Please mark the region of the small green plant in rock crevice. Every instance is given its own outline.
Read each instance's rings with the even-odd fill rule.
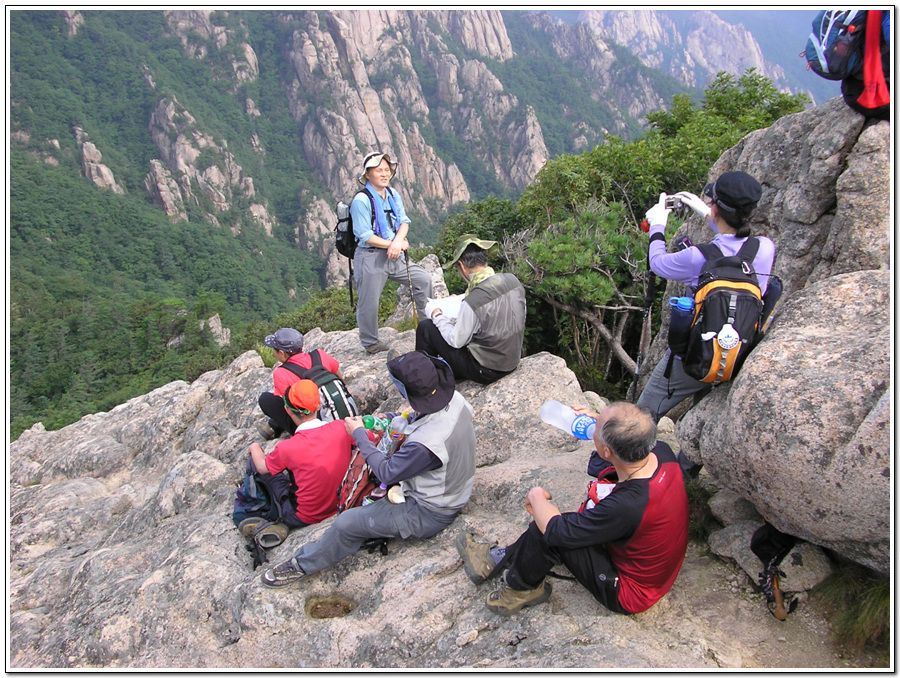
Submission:
[[[867,646],[873,649],[887,651],[891,640],[891,611],[890,580],[875,575],[860,565],[846,563],[839,565],[833,574],[813,589],[812,594],[824,602],[832,611],[831,621],[837,643],[852,649],[860,650]]]

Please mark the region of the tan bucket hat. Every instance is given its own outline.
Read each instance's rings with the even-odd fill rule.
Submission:
[[[452,260],[442,267],[446,270],[452,268],[465,250],[470,244],[474,244],[481,249],[487,250],[489,254],[495,254],[500,249],[497,241],[479,239],[474,234],[463,234],[457,240],[456,245],[455,254]]]
[[[363,172],[358,178],[358,183],[364,187],[367,182],[366,175],[366,171],[371,168],[377,167],[381,163],[383,159],[386,159],[391,169],[391,178],[393,178],[396,174],[398,163],[392,161],[390,157],[387,153],[372,152],[365,156],[363,164]]]

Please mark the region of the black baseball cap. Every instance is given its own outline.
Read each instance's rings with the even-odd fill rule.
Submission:
[[[724,172],[715,182],[706,185],[702,194],[712,199],[714,203],[730,212],[738,211],[747,211],[755,208],[762,194],[762,187],[754,178],[745,172],[737,171]]]

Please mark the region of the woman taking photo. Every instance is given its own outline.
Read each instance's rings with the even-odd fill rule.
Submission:
[[[704,188],[702,198],[688,192],[680,192],[675,196],[695,212],[708,220],[708,226],[716,234],[712,241],[725,257],[735,256],[752,235],[748,219],[756,207],[762,193],[762,187],[754,178],[744,172],[733,171],[724,173],[715,181]],[[676,252],[667,253],[664,233],[668,216],[671,210],[665,207],[666,195],[662,194],[659,202],[645,214],[649,225],[649,264],[652,272],[663,278],[689,285],[692,295],[707,257],[694,245]],[[657,420],[685,398],[710,388],[710,384],[693,378],[685,372],[680,355],[670,361],[671,350],[667,349],[666,354],[654,370],[637,403],[651,412]],[[758,237],[758,249],[750,264],[758,280],[761,295],[765,295],[775,256],[775,245],[768,237]]]

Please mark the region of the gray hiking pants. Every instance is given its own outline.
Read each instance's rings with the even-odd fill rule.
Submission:
[[[427,300],[432,294],[432,276],[422,267],[417,264],[410,263],[408,278],[405,254],[394,260],[387,258],[387,249],[358,247],[354,257],[354,281],[358,295],[356,316],[361,344],[365,347],[378,343],[378,311],[381,294],[388,279],[406,286],[412,281],[412,295],[421,320],[425,318],[424,311]]]
[[[664,374],[670,355],[668,348],[663,358],[656,366],[651,375],[638,400],[637,405],[648,409],[654,416],[657,421],[675,406],[685,399],[699,392],[709,389],[711,385],[692,378],[684,372],[682,361],[676,358],[673,362],[670,376],[667,380]]]
[[[358,551],[366,540],[380,537],[423,538],[431,537],[444,529],[452,523],[458,513],[443,515],[426,508],[409,498],[403,503],[393,504],[385,498],[371,504],[351,509],[339,514],[332,525],[318,542],[310,542],[301,547],[295,555],[300,566],[305,573],[311,574],[327,568]]]

